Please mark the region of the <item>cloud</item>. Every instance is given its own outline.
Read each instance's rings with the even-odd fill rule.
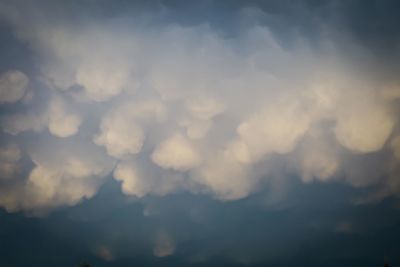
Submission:
[[[97,149],[95,146],[86,145],[74,142],[66,145],[48,143],[48,147],[40,146],[33,150],[27,151],[34,167],[26,174],[26,177],[17,177],[25,172],[16,172],[3,189],[6,190],[0,199],[0,203],[8,210],[12,211],[21,209],[30,210],[34,212],[43,212],[60,206],[69,205],[74,205],[84,198],[89,198],[93,196],[103,182],[106,175],[110,173],[114,165],[113,161],[101,154],[96,153]],[[13,153],[9,152],[6,154],[18,154],[15,150]],[[14,155],[14,161],[19,160]]]
[[[142,147],[144,140],[144,132],[142,128],[134,122],[128,122],[117,117],[114,119],[110,118],[106,118],[102,123],[101,128],[102,133],[95,137],[94,141],[97,145],[101,145],[106,146],[108,154],[115,157],[121,157],[127,154],[135,154],[139,153]]]
[[[65,105],[60,98],[54,98],[50,104],[49,111],[48,110],[49,115],[48,128],[51,134],[61,138],[70,136],[75,135],[78,131],[79,127],[81,123],[81,118],[75,114],[71,113],[67,113],[65,109]]]
[[[100,163],[95,163],[86,159],[72,158],[66,158],[64,162],[63,166],[53,166],[39,160],[35,162],[35,166],[29,175],[25,189],[30,201],[22,203],[26,208],[32,208],[62,205],[66,204],[71,205],[75,204],[85,197],[90,198],[95,194],[99,185],[93,178],[97,176],[104,176],[109,170],[106,165],[99,165]]]
[[[119,162],[113,173],[113,177],[118,181],[120,181],[122,190],[126,195],[135,196],[140,198],[149,195],[165,196],[166,195],[181,190],[195,190],[190,186],[193,186],[182,173],[167,171],[155,167],[148,162],[129,160]]]
[[[339,110],[337,116],[337,123],[334,130],[337,138],[340,143],[347,148],[357,153],[364,153],[373,152],[381,149],[390,135],[395,124],[395,120],[387,106],[375,103],[375,97],[372,93],[368,92],[366,93],[360,93],[350,97],[351,101],[347,101]]]
[[[38,132],[42,131],[45,125],[45,121],[43,117],[37,114],[27,113],[21,113],[15,114],[9,116],[3,117],[1,125],[4,132],[13,135],[17,135],[23,132],[28,131],[33,131]]]
[[[244,198],[250,194],[259,180],[253,178],[248,166],[244,165],[231,155],[228,150],[216,152],[216,155],[211,156],[202,167],[198,170],[196,179],[199,183],[205,186],[218,198],[224,200],[232,200]]]
[[[179,134],[177,134],[160,143],[155,149],[151,157],[153,162],[159,166],[166,169],[172,169],[180,171],[183,171],[191,169],[197,166],[201,163],[201,157],[198,151],[190,141]]]
[[[277,33],[275,28],[256,21],[250,22],[246,12],[240,13],[240,30],[231,33],[218,30],[213,24],[145,23],[122,13],[112,18],[102,20],[93,15],[77,19],[77,24],[69,17],[58,17],[45,7],[39,11],[32,5],[2,4],[9,12],[0,15],[12,28],[19,41],[27,43],[37,59],[29,80],[23,72],[11,70],[1,75],[1,103],[5,110],[0,119],[2,134],[14,142],[28,163],[21,168],[22,160],[2,158],[1,173],[9,182],[1,190],[0,204],[10,210],[50,209],[64,205],[73,205],[85,198],[93,197],[109,175],[121,183],[122,193],[140,198],[150,194],[163,195],[179,191],[203,194],[226,201],[244,198],[284,176],[296,177],[305,182],[320,182],[341,181],[355,187],[385,188],[386,194],[398,194],[395,175],[397,168],[386,167],[384,159],[398,160],[398,142],[391,137],[398,136],[398,78],[383,78],[381,71],[366,67],[374,61],[374,54],[363,45],[325,25],[316,28],[312,37],[297,31],[288,31],[287,37]],[[28,83],[35,85],[35,93],[27,103],[16,103],[27,94]],[[41,140],[39,144],[55,154],[49,157],[33,140]],[[271,18],[260,9],[257,16]],[[11,148],[4,147],[6,155]]]
[[[194,139],[200,139],[204,137],[212,126],[212,119],[217,115],[223,112],[225,108],[222,102],[216,99],[209,96],[203,95],[197,95],[187,100],[184,105],[188,113],[179,123],[182,127],[186,128],[186,134],[189,138]]]
[[[140,171],[131,163],[129,164],[119,164],[114,171],[114,178],[118,181],[122,181],[122,190],[125,194],[139,196],[137,197],[142,197],[147,194],[150,190],[146,186],[144,179],[146,179]]]
[[[258,112],[257,112],[238,126],[237,131],[241,142],[245,144],[249,152],[250,158],[256,160],[265,155],[271,153],[279,153],[284,154],[292,151],[300,138],[305,134],[308,129],[312,119],[306,110],[300,106],[302,104],[296,99],[286,99],[282,100],[278,99],[277,102],[270,105],[266,108]]]
[[[106,115],[102,120],[100,127],[101,130],[99,134],[94,137],[94,142],[98,145],[106,147],[108,154],[117,158],[120,158],[130,154],[133,155],[138,153],[141,151],[145,138],[145,131],[141,125],[142,123],[147,124],[151,121],[159,121],[163,119],[165,115],[165,108],[162,103],[154,100],[149,100],[149,101],[126,103]]]
[[[175,246],[171,237],[164,231],[160,231],[156,236],[153,248],[153,254],[157,257],[164,257],[172,255],[175,251]]]
[[[40,132],[47,127],[51,134],[58,137],[63,138],[75,135],[78,131],[82,120],[75,112],[71,111],[62,97],[58,96],[54,96],[48,104],[48,106],[46,110],[39,112],[31,112],[16,114],[9,116],[3,117],[2,127],[5,132],[13,135],[17,135],[23,132],[30,131]]]
[[[0,174],[1,172],[0,180],[6,179],[10,179],[16,175],[19,171],[21,166],[18,162],[19,162],[22,156],[21,151],[17,145],[13,144],[8,144],[7,146],[1,147],[0,148]]]
[[[92,99],[99,101],[105,101],[110,98],[120,93],[122,89],[129,85],[128,81],[129,73],[120,66],[122,65],[117,62],[116,63],[106,62],[90,61],[90,62],[80,67],[77,71],[75,79],[77,84],[81,85],[85,90],[86,94]],[[113,65],[118,67],[118,69],[112,68]]]
[[[333,146],[331,140],[327,140],[323,133],[317,132],[309,135],[299,150],[298,160],[299,170],[301,174],[302,179],[306,182],[310,182],[316,179],[323,181],[329,181],[337,172],[340,168],[340,156],[338,150]]]
[[[12,71],[8,71],[0,75],[0,103],[12,103],[16,102],[22,98],[25,94],[28,88],[29,78],[21,71],[14,70]]]

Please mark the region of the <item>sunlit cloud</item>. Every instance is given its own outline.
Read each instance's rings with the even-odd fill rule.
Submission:
[[[1,18],[11,26],[19,40],[27,43],[37,57],[37,72],[28,73],[12,69],[2,72],[0,80],[1,104],[20,106],[0,117],[2,133],[12,136],[15,146],[2,148],[0,168],[5,185],[1,190],[0,205],[11,211],[19,210],[52,209],[64,205],[74,205],[84,199],[93,197],[109,176],[120,182],[122,193],[140,198],[149,195],[164,195],[180,191],[205,194],[220,200],[235,200],[244,198],[258,191],[261,185],[282,175],[293,175],[306,183],[314,181],[324,182],[341,181],[356,187],[379,185],[387,195],[397,195],[400,189],[396,180],[399,168],[393,167],[399,159],[398,124],[399,93],[398,80],[375,80],[376,72],[362,67],[363,61],[348,59],[348,53],[361,54],[368,59],[374,57],[367,49],[326,25],[319,30],[316,44],[300,34],[293,34],[287,46],[266,24],[250,24],[232,38],[225,37],[207,24],[184,26],[176,24],[137,26],[131,18],[121,13],[117,19],[86,19],[79,27],[70,21],[59,20],[56,24],[54,15],[45,9],[39,12],[31,5],[5,3]],[[376,172],[366,176],[362,169],[370,162],[356,163],[371,153],[379,153],[393,162],[392,167],[379,165]],[[38,138],[42,140],[39,146],[28,145],[21,140]],[[20,166],[22,155],[30,160],[32,166]],[[274,156],[279,156],[284,164],[269,164]],[[21,101],[31,90],[30,101]],[[18,172],[19,168],[30,168],[29,172]],[[249,12],[242,12],[244,20]],[[268,16],[259,10],[259,16]]]

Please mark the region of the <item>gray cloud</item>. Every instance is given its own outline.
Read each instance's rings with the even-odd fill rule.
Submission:
[[[397,79],[378,79],[383,74],[365,66],[374,61],[374,54],[367,46],[339,33],[327,23],[317,29],[317,42],[303,33],[294,32],[284,38],[275,32],[279,26],[269,26],[261,21],[274,17],[261,7],[242,7],[239,15],[243,23],[241,31],[232,36],[225,36],[209,23],[189,24],[166,23],[162,25],[142,24],[146,16],[136,21],[123,13],[102,20],[96,16],[80,19],[79,27],[71,18],[57,17],[58,11],[50,5],[41,9],[30,3],[26,5],[5,3],[0,17],[11,26],[19,40],[26,42],[37,58],[38,73],[26,74],[20,71],[9,70],[1,74],[1,101],[11,105],[25,96],[28,90],[45,92],[47,98],[41,103],[33,93],[32,100],[14,104],[24,106],[1,115],[1,130],[11,136],[16,146],[2,148],[0,168],[5,185],[1,187],[0,205],[11,211],[52,209],[64,205],[74,205],[83,199],[93,197],[109,175],[121,182],[122,192],[139,197],[153,194],[164,195],[180,191],[205,194],[221,200],[237,200],[253,194],[264,184],[276,181],[282,176],[293,175],[305,182],[317,181],[327,182],[340,180],[355,187],[377,186],[375,200],[399,193],[398,116],[400,89]],[[161,256],[171,254],[174,249],[168,238],[162,237],[154,253]],[[28,157],[33,166],[25,176],[19,170],[21,162],[19,157],[6,156],[15,153]],[[368,175],[363,171],[371,155],[378,155],[377,172]],[[28,145],[23,139],[42,138],[41,146]],[[255,11],[259,16],[260,23],[248,23]],[[39,88],[26,88],[32,79]],[[275,164],[274,157],[279,157],[282,164]]]
[[[27,89],[28,83],[29,80],[25,74],[19,71],[10,71],[3,73],[0,77],[0,103],[8,103],[6,102],[12,103],[16,102],[22,98],[25,94]]]

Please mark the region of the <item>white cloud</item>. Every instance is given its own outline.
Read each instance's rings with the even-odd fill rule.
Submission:
[[[9,210],[16,210],[20,209],[36,211],[44,211],[65,205],[74,205],[79,202],[84,198],[91,198],[97,191],[100,186],[103,182],[106,175],[110,173],[114,164],[111,160],[98,152],[97,148],[87,144],[75,142],[66,146],[59,144],[47,144],[47,146],[40,146],[33,151],[27,151],[34,164],[34,166],[27,177],[19,177],[14,175],[15,181],[10,181],[8,189],[0,200],[0,204]]]
[[[159,144],[155,149],[151,157],[153,162],[159,166],[166,169],[172,169],[180,171],[183,171],[191,169],[199,165],[202,160],[197,148],[186,138],[180,134],[175,134],[175,135],[167,139]]]
[[[95,61],[93,62],[89,62],[78,68],[75,79],[77,84],[83,86],[88,97],[96,101],[105,101],[112,97],[117,95],[124,89],[129,86],[129,74],[128,69],[122,67],[118,62],[112,64],[110,61],[104,62]]]
[[[221,152],[215,156],[210,158],[202,168],[197,173],[195,179],[201,184],[207,186],[213,195],[222,200],[232,200],[244,198],[250,194],[256,185],[257,179],[254,179],[246,166],[237,161],[225,152]]]
[[[299,36],[291,41],[291,46],[283,47],[266,26],[254,26],[244,29],[233,38],[222,37],[208,25],[182,27],[178,25],[168,25],[144,30],[138,26],[124,23],[129,21],[99,21],[95,24],[85,23],[79,27],[61,23],[48,23],[46,16],[26,18],[17,12],[2,15],[15,27],[17,36],[27,42],[37,55],[40,77],[31,77],[46,97],[38,98],[35,93],[21,110],[17,108],[1,115],[0,123],[4,134],[11,134],[22,151],[26,150],[22,138],[30,139],[30,131],[34,131],[38,139],[43,138],[46,128],[56,139],[48,148],[55,151],[69,151],[64,155],[37,157],[38,146],[29,147],[29,155],[35,166],[22,185],[8,186],[1,191],[0,204],[11,209],[30,209],[70,205],[95,194],[115,162],[114,178],[119,181],[125,194],[142,197],[148,194],[163,195],[181,190],[197,193],[207,193],[219,199],[228,200],[243,198],[253,193],[260,185],[289,173],[305,181],[329,181],[339,175],[343,176],[340,180],[355,186],[364,186],[381,183],[396,194],[394,179],[381,161],[374,172],[367,166],[365,154],[373,152],[383,156],[387,153],[385,146],[397,127],[398,89],[396,81],[375,81],[367,71],[356,72],[358,62],[351,62],[328,37],[314,46]],[[10,105],[25,97],[29,79],[22,73],[17,71],[1,74],[1,102]],[[14,178],[20,160],[2,159],[1,173]],[[395,160],[399,158],[397,139],[393,139],[390,144]],[[77,147],[67,148],[75,142],[81,144],[83,148],[92,147],[83,155]],[[272,164],[277,157],[281,164]]]
[[[23,207],[31,209],[38,208],[56,207],[59,205],[73,205],[85,198],[91,198],[97,191],[101,181],[100,177],[105,176],[110,170],[110,164],[106,164],[102,161],[96,162],[95,160],[76,157],[76,155],[71,155],[63,159],[63,164],[58,164],[52,165],[47,161],[37,160],[33,157],[36,166],[34,168],[29,175],[25,189],[28,198],[22,203]]]
[[[183,189],[189,189],[190,182],[182,175],[178,173],[160,171],[147,163],[143,162],[137,162],[131,160],[127,161],[123,161],[118,164],[115,169],[113,175],[116,180],[121,182],[122,191],[126,194],[138,197],[142,197],[149,194],[162,196]]]
[[[139,153],[141,150],[146,136],[142,124],[147,124],[151,121],[161,121],[165,116],[165,108],[159,101],[143,101],[124,104],[106,115],[103,119],[100,126],[100,133],[94,137],[95,144],[106,147],[108,154],[117,158],[122,158],[128,155],[133,155]]]
[[[222,102],[212,97],[211,97],[203,95],[198,95],[191,98],[190,98],[185,102],[185,106],[191,115],[196,118],[202,120],[208,120],[221,113],[225,108]]]
[[[78,132],[80,124],[82,122],[80,117],[73,113],[67,112],[65,107],[65,103],[63,102],[61,98],[54,98],[51,102],[48,112],[49,116],[48,123],[48,128],[51,134],[62,138],[74,135]]]
[[[122,190],[125,194],[132,195],[139,197],[143,197],[145,195],[150,191],[146,188],[145,177],[143,177],[141,172],[135,167],[133,163],[130,164],[118,164],[114,172],[114,177],[117,181],[121,181],[122,185]]]
[[[307,131],[312,120],[311,115],[298,99],[294,98],[279,100],[253,115],[238,126],[237,131],[241,142],[246,146],[250,157],[255,161],[269,153],[278,153],[283,154],[291,152],[297,143]],[[243,144],[239,149],[244,149]]]
[[[15,135],[31,130],[36,132],[40,132],[47,127],[50,133],[55,136],[62,138],[72,136],[77,133],[82,122],[82,120],[76,112],[71,111],[68,105],[61,96],[54,96],[50,101],[47,108],[43,111],[39,112],[25,113],[16,114],[3,117],[2,120],[1,125],[4,131],[10,134]]]
[[[374,98],[377,97],[368,92],[356,94],[347,99],[343,106],[338,107],[337,118],[337,123],[334,132],[339,142],[345,147],[356,153],[365,153],[377,151],[381,149],[390,135],[395,124],[395,121],[387,107],[376,103]]]
[[[192,139],[199,139],[204,138],[212,126],[213,122],[212,119],[217,115],[222,113],[225,108],[223,103],[215,98],[208,96],[199,94],[199,95],[194,96],[187,99],[184,104],[186,113],[184,117],[179,121],[179,125],[185,128],[187,136]]]
[[[96,136],[94,139],[95,144],[105,146],[109,155],[113,156],[118,158],[128,154],[135,154],[139,153],[142,147],[145,137],[144,131],[138,124],[131,120],[126,120],[122,118],[116,117],[109,117],[102,121],[101,126],[101,134]]]
[[[339,154],[336,148],[332,143],[332,141],[328,140],[323,133],[316,131],[313,134],[309,135],[307,139],[301,145],[298,157],[299,171],[304,182],[310,182],[315,179],[323,181],[329,181],[336,173],[340,167],[340,159]]]

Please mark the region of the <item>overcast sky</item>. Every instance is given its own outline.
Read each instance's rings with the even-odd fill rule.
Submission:
[[[378,266],[386,260],[392,265],[400,265],[400,71],[400,2],[395,0],[309,1],[109,1],[105,0],[53,1],[0,0],[0,266],[77,266],[85,260],[95,266]]]

